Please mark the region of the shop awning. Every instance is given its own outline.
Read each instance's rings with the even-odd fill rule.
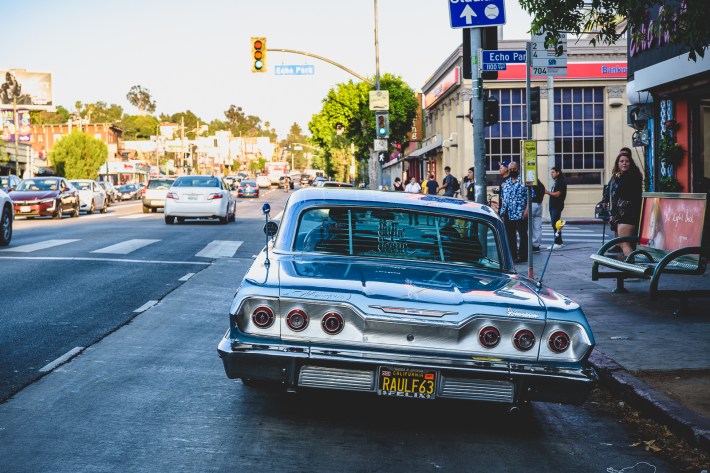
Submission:
[[[403,158],[406,159],[418,157],[426,154],[431,151],[441,147],[442,143],[441,136],[437,135],[435,139],[431,143],[424,146],[410,153]]]

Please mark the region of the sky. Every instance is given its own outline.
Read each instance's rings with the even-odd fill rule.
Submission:
[[[350,69],[362,76],[373,77],[376,72],[374,0],[327,1],[323,0],[120,0],[2,0],[3,47],[0,56],[0,68],[52,73],[54,103],[73,111],[75,102],[90,103],[99,101],[120,105],[129,115],[138,113],[125,97],[132,86],[139,85],[149,90],[157,106],[156,114],[172,114],[189,110],[204,120],[225,119],[224,112],[233,104],[269,123],[283,139],[295,121],[308,134],[308,122],[321,108],[323,98],[336,84],[359,79],[328,63],[309,57],[272,51],[268,53],[268,73],[251,73],[251,36],[267,37],[267,48],[299,50],[325,57]],[[461,29],[451,29],[448,0],[378,0],[379,74],[391,73],[399,76],[415,90],[420,90],[425,82],[461,43]],[[502,33],[505,39],[529,38],[530,18],[515,0],[505,2],[507,22]],[[274,76],[274,65],[315,65],[315,76]]]

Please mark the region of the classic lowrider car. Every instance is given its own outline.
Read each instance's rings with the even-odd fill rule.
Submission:
[[[276,381],[292,392],[305,387],[344,390],[423,399],[450,398],[503,403],[513,408],[535,401],[581,404],[594,386],[598,376],[587,361],[595,342],[583,312],[576,303],[531,279],[517,275],[509,253],[503,223],[489,207],[464,200],[419,194],[341,189],[312,188],[296,191],[289,199],[277,232],[275,222],[268,222],[264,231],[275,234],[243,279],[231,305],[228,330],[217,347],[228,378],[239,378],[247,385]]]

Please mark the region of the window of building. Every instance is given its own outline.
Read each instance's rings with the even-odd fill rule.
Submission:
[[[487,184],[491,186],[499,185],[498,178],[499,163],[503,161],[520,161],[520,140],[526,139],[527,132],[526,89],[518,89],[510,89],[488,90],[489,94],[499,100],[499,122],[495,125],[486,127],[486,156]]]
[[[555,151],[555,165],[561,168],[565,174],[568,184],[601,184],[603,179],[605,144],[604,127],[604,104],[602,87],[584,87],[570,88],[564,87],[554,89]]]

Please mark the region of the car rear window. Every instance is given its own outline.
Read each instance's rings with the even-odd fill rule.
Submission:
[[[497,235],[495,229],[488,223],[479,219],[410,210],[396,209],[337,207],[320,207],[304,211],[300,216],[293,250],[299,252],[312,252],[394,259],[403,259],[463,264],[494,269],[502,269]]]
[[[150,189],[154,189],[165,190],[169,189],[172,184],[173,184],[174,180],[170,179],[153,179],[149,181],[147,188]]]
[[[187,177],[181,177],[176,180],[173,186],[178,187],[221,187],[220,182],[218,178],[210,177],[192,176]]]

